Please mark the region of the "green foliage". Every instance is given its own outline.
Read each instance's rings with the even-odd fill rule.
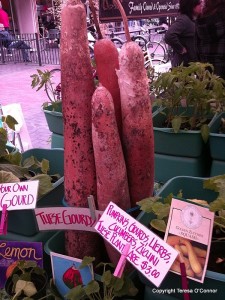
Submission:
[[[32,300],[32,296],[37,293],[37,290],[35,284],[32,279],[32,274],[36,274],[36,275],[44,278],[44,281],[47,277],[46,272],[36,264],[38,263],[34,261],[18,260],[16,265],[14,269],[12,271],[11,277],[10,277],[13,283],[12,291],[14,295],[12,299],[15,300],[23,293],[26,297],[23,299],[28,299]]]
[[[59,102],[60,103],[61,103],[61,99],[58,99],[54,90],[52,79],[53,75],[52,74],[49,70],[45,70],[43,71],[39,69],[37,69],[37,73],[30,76],[32,79],[31,86],[34,90],[35,87],[37,92],[43,88],[45,89],[46,88],[46,84],[48,84],[48,85],[51,90],[54,100],[52,101],[50,100],[43,103],[43,108],[45,108],[49,105],[51,104],[53,106],[53,110],[57,110]]]
[[[182,190],[181,189],[175,197],[172,193],[163,199],[157,196],[143,199],[136,204],[140,206],[140,210],[145,212],[155,214],[156,218],[153,217],[150,222],[150,226],[161,232],[165,232],[167,224],[170,208],[171,201],[173,197],[178,198],[183,198]],[[223,231],[225,228],[225,174],[221,175],[215,176],[203,180],[203,188],[211,190],[217,193],[217,196],[215,200],[211,202],[206,202],[211,212],[215,212],[214,225],[220,227]],[[192,202],[198,203],[196,200]]]
[[[2,116],[2,121],[7,124],[7,125],[11,130],[15,130],[15,125],[18,124],[18,123],[15,118],[14,118],[10,115],[6,115],[8,116]]]
[[[225,173],[224,175],[220,175],[209,178],[205,180],[204,181],[203,186],[204,188],[212,190],[218,193],[217,198],[213,201],[209,203],[210,210],[216,213],[216,216],[214,222],[216,225],[224,229],[225,229]]]
[[[52,175],[49,175],[49,161],[43,158],[42,161],[38,161],[34,156],[32,156],[22,161],[22,155],[17,148],[10,152],[7,147],[7,130],[4,128],[0,128],[0,183],[10,183],[19,182],[22,180],[39,180],[38,198],[44,195],[51,190],[53,186],[52,181]],[[13,119],[7,117],[6,121],[8,126],[8,121],[11,123]],[[30,173],[30,169],[36,172],[34,176]],[[55,174],[55,176],[59,178],[59,175]]]
[[[158,196],[146,198],[136,203],[140,206],[140,210],[141,210],[147,213],[152,213],[158,218],[152,218],[150,222],[150,226],[161,232],[165,232],[166,230],[166,225],[168,220],[171,202],[174,194],[170,193],[166,198],[162,199],[162,197],[158,197]],[[182,197],[182,193],[180,190],[177,195],[178,199]]]
[[[79,300],[88,299],[95,300],[93,299],[104,300],[111,300],[116,297],[129,296],[135,296],[138,291],[134,285],[131,279],[125,274],[120,278],[114,276],[112,272],[113,270],[113,265],[110,263],[101,263],[96,266],[96,269],[102,267],[103,271],[101,276],[99,276],[99,281],[93,280],[85,286],[80,285],[70,290],[70,291],[65,297],[65,299],[70,300]],[[95,259],[91,257],[84,257],[80,268],[84,268],[86,266],[90,265]]]
[[[204,127],[202,134],[205,142],[208,138],[209,131],[207,128],[206,121],[209,115],[220,112],[224,109],[225,99],[225,81],[213,73],[213,66],[207,63],[194,62],[196,63],[190,63],[188,67],[184,67],[183,65],[177,67],[167,72],[160,74],[156,80],[151,85],[156,97],[156,105],[161,106],[167,110],[167,118],[165,123],[167,123],[169,128],[171,126],[176,134],[182,128],[195,130],[200,129],[204,123]],[[191,115],[185,113],[178,108],[182,107],[187,110],[191,107],[194,109]]]

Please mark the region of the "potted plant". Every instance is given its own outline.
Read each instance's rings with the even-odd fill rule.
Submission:
[[[13,300],[25,299],[38,299],[38,300],[47,298],[46,293],[47,286],[48,282],[48,278],[47,274],[44,269],[38,266],[35,261],[27,261],[19,260],[13,264],[9,266],[6,273],[7,276],[7,280],[5,284],[5,289],[7,293]]]
[[[49,100],[44,102],[43,104],[43,108],[47,123],[51,132],[58,135],[63,135],[63,122],[62,107],[61,90],[57,92],[57,89],[61,89],[62,88],[58,86],[57,85],[55,89],[54,76],[54,70],[51,71],[47,70],[42,71],[38,69],[36,74],[31,75],[32,80],[31,84],[32,88],[37,88],[36,91],[38,91],[44,87],[47,94],[47,88],[50,94],[51,92],[51,97],[49,96]]]
[[[201,199],[200,203],[208,206],[210,210],[215,212],[213,235],[208,265],[205,279],[203,284],[198,283],[189,279],[189,289],[199,289],[197,291],[209,289],[217,289],[217,297],[222,296],[225,292],[225,287],[224,283],[225,279],[225,260],[224,253],[225,249],[224,236],[225,221],[224,214],[225,204],[224,197],[225,175],[220,175],[214,177],[206,178],[183,176],[174,177],[167,182],[159,191],[156,198],[146,199],[138,203],[143,211],[138,217],[138,219],[141,223],[155,231],[163,238],[164,236],[170,208],[170,204],[172,197],[178,198],[193,199],[193,201],[199,203],[199,199]],[[181,286],[181,280],[178,275],[170,272],[165,279],[160,288],[165,289],[175,289],[173,294],[166,296],[168,300],[177,299],[183,299],[183,294],[178,293],[177,288]],[[146,285],[146,297],[153,299],[157,299],[157,294],[152,292],[154,288],[140,273],[140,278]],[[191,294],[191,299],[205,299],[205,294],[198,293],[198,292]],[[215,253],[219,247],[221,253]]]
[[[195,63],[190,63],[189,67],[179,66],[170,71],[160,74],[158,78],[152,83],[152,87],[156,96],[155,103],[161,107],[154,115],[153,118],[155,149],[156,171],[156,179],[164,182],[173,177],[178,175],[201,176],[205,176],[210,175],[206,172],[210,169],[210,159],[208,145],[209,129],[212,124],[212,119],[215,113],[221,109],[221,104],[225,99],[225,89],[224,80],[213,73],[211,64]],[[165,168],[168,171],[164,172]],[[161,172],[162,168],[164,173]]]
[[[4,128],[0,128],[0,183],[11,183],[23,181],[38,180],[39,184],[37,204],[37,207],[61,205],[64,194],[63,173],[64,175],[64,153],[63,149],[30,149],[22,153],[19,150],[7,145],[7,130]],[[8,231],[7,235],[1,237],[1,239],[12,240],[44,241],[50,237],[53,233],[45,232],[39,232],[37,226],[35,216],[33,210],[21,210],[17,211],[9,211],[8,216]],[[4,120],[7,125],[13,130],[13,122],[15,123],[14,119],[8,116]]]
[[[114,267],[111,263],[100,263],[94,268],[97,270],[101,268],[102,270],[102,275],[95,274],[95,278],[91,281],[85,286],[81,284],[71,289],[68,294],[64,296],[66,299],[70,300],[89,299],[110,300],[123,298],[124,300],[127,297],[133,297],[137,295],[138,291],[133,282],[131,278],[124,272],[121,278],[116,277],[113,275]],[[89,265],[95,261],[95,257],[84,257],[81,264],[79,268],[80,269],[84,268]]]

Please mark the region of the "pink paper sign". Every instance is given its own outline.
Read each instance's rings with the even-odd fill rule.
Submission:
[[[170,213],[166,232],[164,240],[178,251],[181,253],[182,259],[185,263],[187,277],[191,279],[203,283],[207,267],[211,242],[214,217],[214,213],[209,211],[209,209],[195,204],[189,201],[184,201],[176,199],[172,199]],[[177,259],[172,266],[171,271],[172,271],[180,275],[179,262]]]
[[[4,204],[8,205],[7,206],[7,210],[15,210],[34,209],[36,206],[37,197],[39,181],[35,180],[37,181],[30,181],[11,183],[6,183],[0,184],[0,210],[2,210]]]
[[[136,220],[125,212],[112,202],[110,202],[95,227],[96,231],[115,248],[121,253],[122,253],[127,243],[131,245],[127,256],[127,260],[150,281],[158,287],[166,275],[177,256],[178,252],[172,247],[167,244],[160,238],[146,227],[141,224]]]
[[[93,220],[91,216],[91,212],[89,208],[67,207],[47,207],[43,208],[35,208],[35,212],[38,225],[40,231],[45,230],[82,230],[95,232],[94,226],[101,216],[102,212],[98,210],[95,211],[96,219],[97,220]]]

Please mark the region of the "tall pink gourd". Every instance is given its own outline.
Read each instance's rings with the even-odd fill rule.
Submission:
[[[119,53],[119,69],[117,72],[121,101],[122,123],[122,138],[124,153],[127,169],[130,197],[132,206],[135,206],[137,202],[147,197],[152,196],[154,187],[154,141],[152,115],[152,111],[149,90],[149,82],[146,71],[144,67],[144,56],[142,50],[136,43],[131,41],[127,20],[124,10],[119,0],[114,0],[122,15],[127,42],[122,47]]]
[[[64,146],[65,150],[64,159],[65,193],[65,200],[69,206],[82,207],[88,207],[87,197],[92,194],[96,199],[96,182],[95,167],[92,143],[91,130],[91,99],[95,89],[90,58],[87,35],[86,12],[83,4],[78,0],[68,0],[62,11],[61,48],[61,58],[63,113],[64,123]],[[97,234],[83,231],[68,231],[66,234],[66,253],[71,256],[82,258],[86,255],[92,256],[96,256],[100,253],[99,249],[101,240]]]
[[[108,90],[104,87],[100,85],[95,91],[92,98],[92,134],[94,153],[96,165],[97,185],[97,194],[98,206],[100,210],[105,210],[111,200],[123,209],[126,210],[131,207],[130,201],[126,167],[116,119],[114,105],[112,97]],[[118,252],[107,241],[105,244],[110,261],[116,265],[118,263],[120,256]]]

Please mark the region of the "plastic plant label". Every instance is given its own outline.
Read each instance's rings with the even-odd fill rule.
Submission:
[[[204,282],[204,279],[207,267],[211,242],[214,219],[214,213],[210,212],[208,208],[194,204],[193,202],[175,199],[172,199],[168,223],[164,240],[170,245],[174,247],[180,254],[185,263],[187,277],[198,282]],[[179,260],[176,260],[171,269],[174,273],[180,274]]]

